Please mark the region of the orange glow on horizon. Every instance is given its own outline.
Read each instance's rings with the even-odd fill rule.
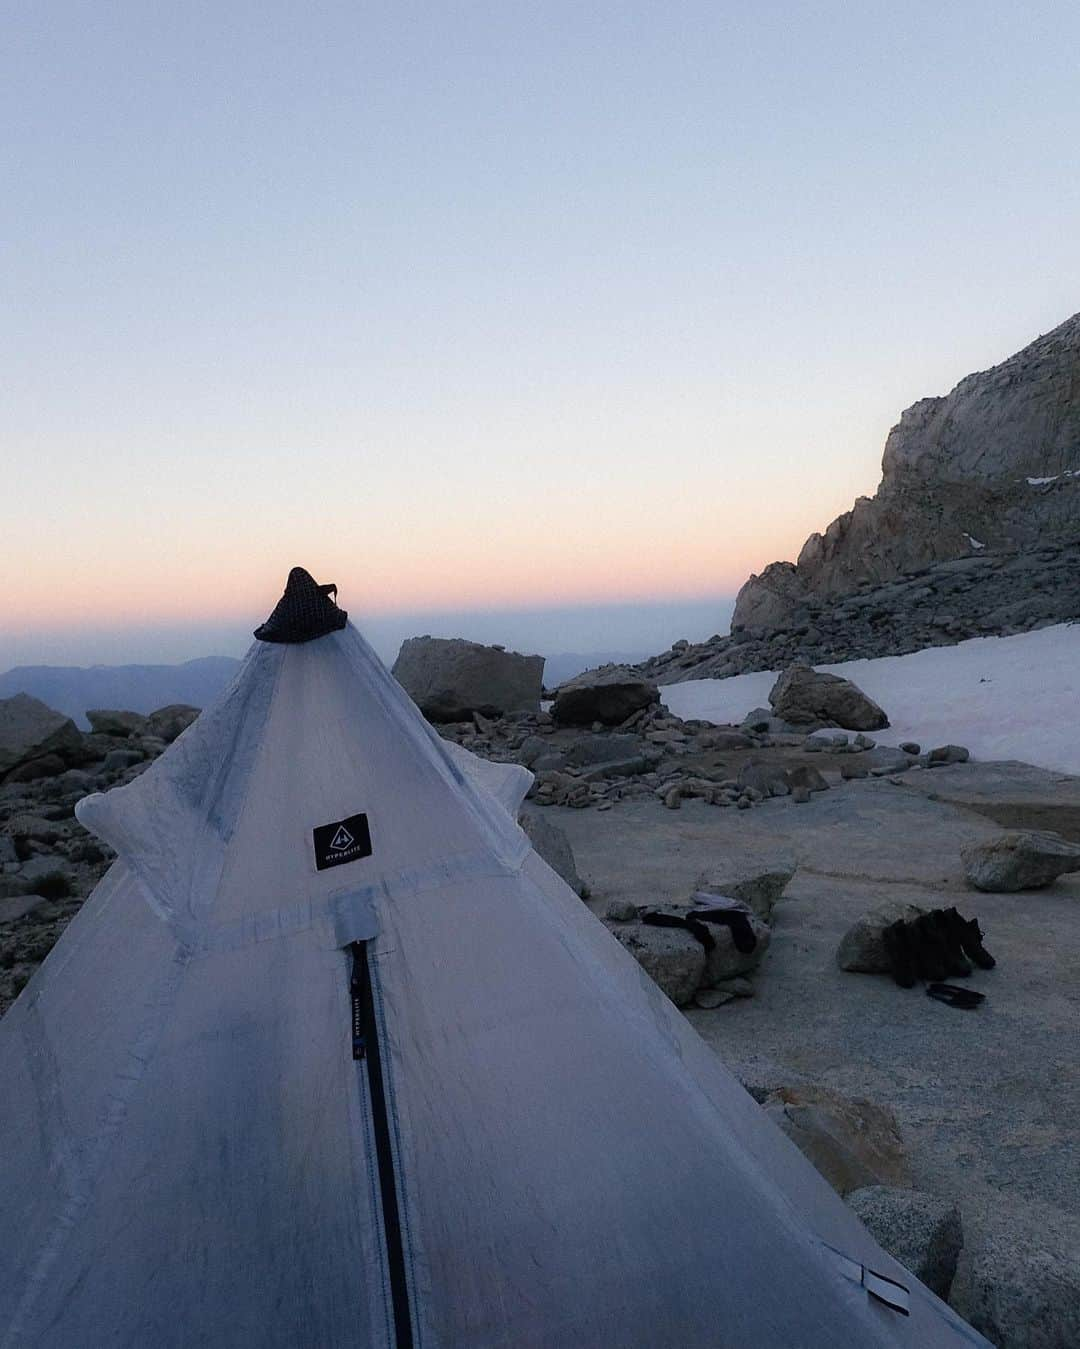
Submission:
[[[321,540],[243,543],[239,559],[228,539],[182,555],[158,552],[134,564],[120,553],[98,561],[91,571],[54,556],[6,592],[0,605],[0,630],[33,630],[107,625],[111,628],[246,620],[273,608],[291,565],[304,565],[318,578],[337,582],[343,606],[359,615],[460,610],[525,610],[587,605],[673,601],[734,594],[752,569],[711,533],[687,532],[669,544],[616,547],[612,538],[540,540],[525,538],[515,548],[505,532],[469,538],[446,531],[426,534],[423,547],[387,546],[385,536],[359,548]],[[768,542],[753,551],[769,556]]]
[[[594,577],[542,588],[518,586],[507,576],[480,594],[476,588],[448,579],[444,585],[409,591],[386,586],[374,594],[370,576],[366,580],[338,569],[312,567],[315,576],[335,580],[340,588],[340,603],[357,617],[461,611],[521,611],[688,600],[733,595],[746,577],[703,587],[700,576],[680,577],[665,587],[656,577],[622,577],[624,584],[606,588]],[[165,593],[140,586],[125,593],[98,587],[59,599],[54,592],[46,601],[24,592],[0,614],[0,628],[36,630],[83,629],[107,625],[110,629],[207,623],[246,624],[253,616],[269,612],[278,597],[290,564],[285,562],[279,569],[281,580],[273,586],[245,583],[219,603],[206,603],[207,589],[196,584]]]

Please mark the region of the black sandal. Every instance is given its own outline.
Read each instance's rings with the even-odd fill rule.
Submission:
[[[928,984],[926,989],[927,995],[950,1006],[965,1009],[974,1009],[985,1000],[985,995],[972,989],[936,982]]]

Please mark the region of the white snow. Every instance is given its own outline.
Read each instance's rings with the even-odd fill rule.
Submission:
[[[976,539],[972,535],[965,533],[964,536],[968,541],[970,546],[975,550],[981,550],[986,547],[985,543]]]
[[[1053,770],[1080,774],[1080,624],[1067,624],[1007,637],[973,639],[950,647],[928,648],[912,654],[814,667],[849,678],[886,710],[891,728],[872,734],[877,743],[891,745],[914,740],[925,749],[948,743],[966,746],[977,759],[1017,759]],[[715,680],[698,680],[662,687],[661,698],[677,716],[724,724],[739,723],[753,708],[766,707],[777,672],[762,672]]]
[[[1080,477],[1080,469],[1075,470],[1067,470],[1060,474],[1046,477],[1028,477],[1026,480],[1029,485],[1036,486],[1045,485],[1057,481],[1061,478],[1069,478]]]

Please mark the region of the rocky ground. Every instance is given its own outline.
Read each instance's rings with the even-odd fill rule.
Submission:
[[[786,721],[769,708],[755,710],[740,726],[718,727],[706,722],[680,720],[659,703],[655,687],[637,679],[638,701],[648,700],[613,727],[598,719],[586,725],[561,723],[551,711],[513,713],[491,718],[475,712],[468,720],[441,724],[438,731],[446,738],[491,761],[520,763],[534,771],[530,807],[559,806],[602,813],[631,802],[658,802],[671,811],[694,799],[739,816],[786,797],[803,806],[832,782],[915,773],[968,757],[963,747],[909,745],[901,749],[878,747],[871,735],[827,728],[800,708],[803,725]],[[113,860],[109,848],[87,833],[74,817],[74,806],[85,795],[124,784],[139,775],[196,714],[197,709],[173,707],[147,717],[128,712],[92,713],[95,730],[85,735],[49,709],[38,739],[52,737],[43,755],[39,742],[0,784],[0,1013],[14,999]]]
[[[931,756],[875,747],[871,737],[841,732],[810,734],[811,727],[789,725],[766,709],[752,715],[743,727],[717,728],[707,723],[682,721],[651,701],[617,724],[560,725],[551,712],[516,713],[492,719],[476,713],[469,720],[440,726],[443,736],[492,761],[519,762],[532,769],[536,777],[530,797],[534,807],[556,805],[603,812],[628,802],[659,801],[672,810],[695,798],[739,815],[793,792],[801,803],[828,787],[816,765],[828,763],[847,778],[920,770]],[[108,849],[84,830],[73,814],[80,797],[126,783],[141,773],[194,716],[196,709],[170,708],[146,718],[130,713],[95,713],[96,730],[84,735],[56,713],[41,719],[33,745],[0,785],[0,1012],[5,1011],[113,860]]]
[[[924,567],[881,586],[864,580],[853,593],[840,597],[804,596],[777,628],[749,627],[699,643],[677,642],[671,649],[634,668],[659,684],[784,668],[793,663],[828,664],[855,659],[905,654],[931,646],[952,645],[973,637],[1011,634],[1080,619],[1080,541],[1073,540],[1022,553],[981,553]]]
[[[0,1015],[8,1008],[113,861],[111,849],[86,832],[74,817],[74,806],[83,796],[124,784],[138,776],[197,715],[198,709],[173,705],[147,717],[128,712],[95,714],[91,734],[80,733],[71,721],[32,699],[22,696],[0,701],[0,766],[7,774],[0,783]]]
[[[961,746],[877,747],[872,734],[783,720],[772,707],[751,713],[741,727],[681,721],[653,703],[614,726],[560,724],[557,699],[549,713],[456,724],[442,731],[482,755],[529,763],[537,776],[528,809],[572,844],[548,859],[578,884],[596,914],[686,1014],[739,1078],[873,1228],[877,1237],[1003,1349],[1070,1349],[1080,1343],[1080,1154],[1077,1145],[1080,1082],[1072,1046],[1080,1041],[1080,779],[1018,763],[975,764]],[[985,993],[986,1003],[969,1012],[927,998],[922,982],[902,990],[886,972],[863,973],[867,929],[879,937],[886,918],[952,907],[980,922],[997,967],[952,980]],[[744,904],[756,945],[740,953],[726,930],[713,928],[711,950],[685,927],[650,926],[650,915],[691,922],[720,894]],[[773,692],[789,715],[813,715],[788,678]],[[840,705],[849,721],[868,713],[842,688]],[[835,698],[835,684],[814,695]]]
[[[795,872],[772,909],[769,950],[751,978],[753,996],[728,999],[715,1011],[688,1006],[691,1022],[760,1101],[795,1091],[834,1093],[849,1111],[859,1101],[857,1133],[881,1131],[879,1110],[895,1120],[899,1135],[861,1159],[879,1184],[901,1185],[957,1208],[965,1235],[951,1301],[1002,1346],[1080,1345],[1080,1150],[1077,1146],[1080,1082],[1074,1047],[1080,1040],[1080,993],[1074,976],[1080,954],[1080,876],[1065,877],[1046,889],[991,895],[972,890],[964,874],[963,847],[997,840],[1002,826],[1026,826],[1034,813],[1080,841],[1080,781],[1018,765],[956,765],[872,779],[840,780],[842,758],[825,761],[830,788],[801,809],[787,796],[742,817],[692,800],[676,815],[656,801],[630,802],[601,817],[560,807],[547,812],[568,835],[593,908],[601,915],[613,904],[683,903],[703,872],[732,856],[793,861]],[[962,980],[987,994],[985,1005],[969,1013],[940,1005],[917,988],[899,989],[886,974],[851,973],[839,968],[838,951],[845,934],[870,908],[899,904],[955,907],[980,920],[997,967]],[[826,1158],[835,1162],[838,1130],[828,1118],[824,1126]],[[841,1173],[838,1189],[867,1183],[857,1172],[846,1184]]]
[[[526,763],[536,774],[525,818],[538,850],[580,890],[597,915],[686,1014],[758,1100],[863,1217],[880,1241],[1003,1349],[1080,1345],[1080,1161],[1076,1131],[1080,1086],[1071,1047],[1080,1037],[1080,997],[1075,978],[1080,942],[1080,779],[1018,763],[973,764],[962,745],[878,747],[870,730],[882,712],[849,684],[791,671],[774,687],[771,707],[754,710],[739,727],[681,720],[648,698],[650,685],[630,670],[608,670],[569,699],[565,685],[547,711],[443,725],[441,733],[487,758]],[[917,987],[901,990],[887,973],[865,973],[868,930],[878,943],[886,918],[953,907],[980,921],[997,967],[956,980],[987,995],[972,1012],[944,1006]],[[721,896],[744,908],[754,947],[740,951],[727,929],[708,923],[709,947],[692,926]],[[617,691],[610,704],[590,700],[605,682]]]
[[[880,1240],[1004,1349],[1080,1345],[1080,1160],[1075,1137],[1080,1091],[1073,1046],[1080,1041],[1080,997],[1074,977],[1080,945],[1080,780],[1018,764],[973,764],[962,745],[879,747],[865,726],[882,712],[847,681],[800,675],[779,681],[770,706],[729,727],[679,719],[659,703],[654,685],[624,670],[582,682],[541,711],[473,716],[438,727],[443,736],[492,761],[525,763],[536,775],[522,819],[538,850],[580,893],[612,933],[679,1005],[733,1071],[870,1225]],[[0,784],[0,1012],[17,994],[109,864],[108,852],[81,829],[72,812],[81,795],[132,780],[174,738],[194,710],[168,709],[156,720],[103,712],[89,736],[43,721],[45,736]],[[988,1000],[970,1013],[944,1006],[882,974],[854,973],[888,917],[950,906],[979,919],[998,967],[967,978]],[[1055,830],[1055,841],[1042,843],[1032,830]],[[708,944],[694,927],[705,910]]]

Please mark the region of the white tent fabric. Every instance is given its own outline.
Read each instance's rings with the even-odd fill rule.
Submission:
[[[530,778],[515,766],[484,765],[442,742],[352,628],[300,645],[255,644],[232,687],[138,780],[80,804],[79,819],[118,850],[119,859],[0,1025],[0,1190],[6,1222],[0,1250],[0,1347],[163,1349],[200,1344],[231,1349],[796,1349],[975,1346],[988,1343],[888,1257],[568,887],[533,853],[513,817]],[[407,1310],[395,1309],[393,1252],[380,1177],[372,1061],[353,1059],[349,943],[369,954]],[[312,830],[364,812],[370,825],[371,855],[316,871]],[[876,1275],[908,1289],[909,1316],[870,1294]]]

